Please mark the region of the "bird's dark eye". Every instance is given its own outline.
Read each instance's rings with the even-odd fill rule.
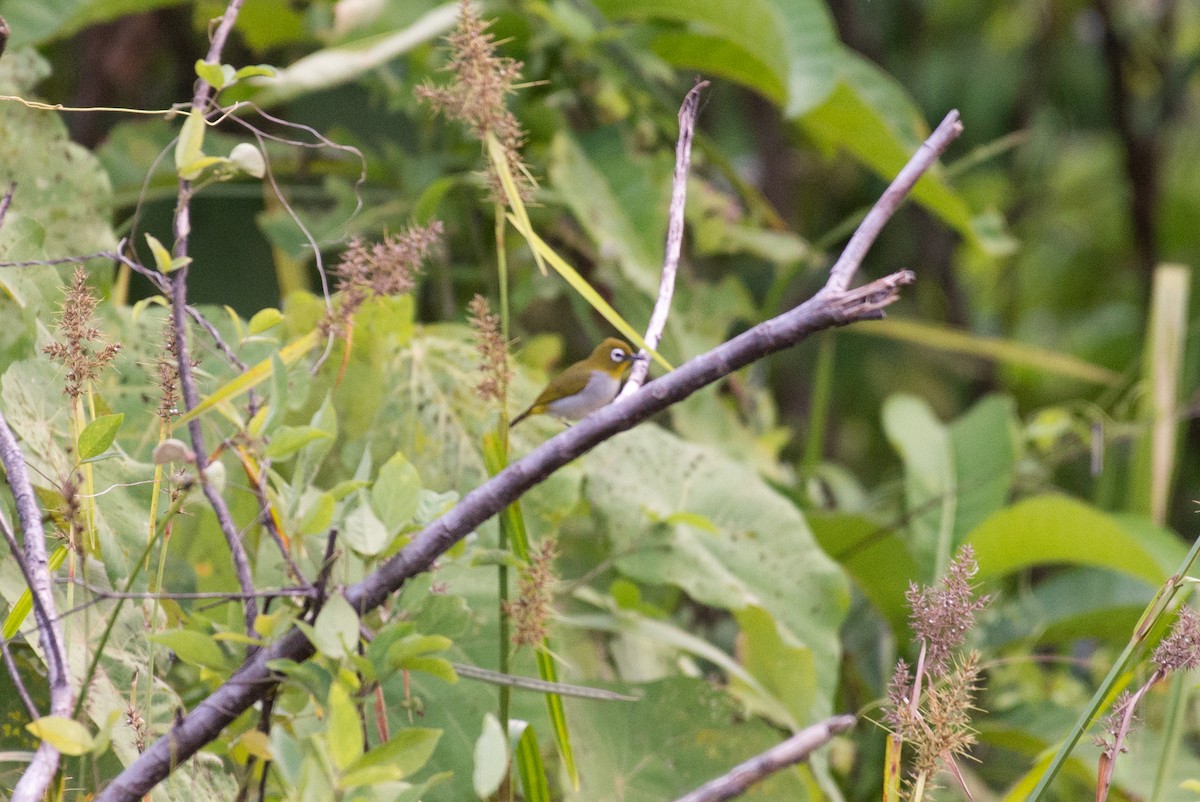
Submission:
[[[621,362],[625,360],[626,354],[624,350],[620,348],[613,348],[611,352],[611,358],[613,362]]]

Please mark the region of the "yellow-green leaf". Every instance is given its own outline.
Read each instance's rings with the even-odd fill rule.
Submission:
[[[508,219],[525,238],[535,253],[540,253],[546,260],[588,303],[633,344],[649,353],[655,361],[668,370],[673,370],[672,366],[662,356],[648,348],[642,336],[612,308],[586,280],[535,233],[529,228],[524,226],[513,214],[508,214]]]
[[[88,424],[79,435],[77,446],[80,460],[88,460],[98,456],[103,453],[111,446],[124,419],[124,413],[100,416]]]
[[[203,143],[206,125],[203,114],[196,109],[192,109],[183,124],[175,150],[175,164],[177,172],[181,177],[188,178],[186,167],[188,167],[203,157]]]
[[[185,424],[192,419],[207,412],[222,403],[233,399],[260,383],[272,374],[272,360],[268,358],[258,363],[218,389],[204,399],[194,408],[175,420],[172,428]],[[320,340],[321,334],[317,331],[313,331],[281,349],[278,353],[279,358],[286,365],[290,366],[311,350]]]
[[[159,240],[147,232],[145,238],[153,256],[157,269],[163,273],[168,273],[171,271],[172,259],[170,252],[163,246]]]
[[[80,723],[72,719],[59,716],[45,716],[27,724],[26,729],[35,736],[48,743],[64,755],[77,756],[85,754],[91,750],[94,741],[87,729]]]

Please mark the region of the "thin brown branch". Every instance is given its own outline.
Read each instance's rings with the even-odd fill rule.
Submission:
[[[808,727],[785,741],[733,768],[730,772],[679,798],[676,802],[718,802],[739,796],[752,786],[774,773],[808,759],[815,750],[829,742],[834,736],[848,730],[854,726],[855,718],[849,715],[840,715]]]
[[[687,94],[678,115],[680,129],[676,149],[676,160],[668,218],[668,227],[664,259],[659,292],[644,339],[650,349],[657,350],[669,314],[683,241],[687,183],[695,124],[702,90],[709,86],[709,81],[699,81]],[[643,352],[633,366],[619,397],[624,398],[637,391],[645,381],[649,368],[649,355]]]
[[[197,474],[204,494],[213,510],[230,551],[235,573],[242,591],[246,596],[244,618],[247,635],[254,637],[254,623],[258,613],[257,603],[251,595],[255,592],[249,559],[225,500],[212,484],[207,475],[208,457],[200,421],[194,418],[188,422],[188,429],[196,459]],[[187,281],[190,267],[186,263],[170,274],[170,293],[172,325],[175,331],[179,383],[185,410],[194,409],[199,403],[200,397],[192,366],[188,334]],[[174,242],[173,257],[187,257],[190,232],[190,206],[193,190],[191,181],[180,177],[173,223]],[[223,47],[236,20],[242,0],[230,1],[214,33],[206,61],[219,64]],[[204,113],[212,95],[212,86],[199,78],[191,106],[193,113]]]
[[[0,637],[0,653],[2,653],[4,662],[14,686],[32,721],[38,719],[40,715],[24,683],[11,651],[10,644],[7,639]]]
[[[830,272],[830,279],[821,293],[847,291],[855,273],[886,222],[893,216],[918,179],[929,170],[948,144],[961,133],[962,127],[957,111],[951,111],[895,178],[858,227]]]
[[[411,578],[428,569],[434,560],[545,478],[609,438],[644,421],[700,389],[760,359],[794,345],[814,333],[860,319],[881,317],[883,304],[895,296],[896,287],[912,282],[913,274],[903,270],[848,293],[827,286],[813,298],[696,357],[622,401],[599,410],[522,457],[466,495],[451,510],[427,526],[398,553],[358,583],[345,590],[345,599],[362,614],[375,609]],[[313,655],[313,644],[296,628],[276,642],[250,656],[236,672],[123,771],[96,798],[96,802],[136,802],[255,703],[264,698],[279,682],[267,664],[274,659],[306,660]],[[962,131],[957,112],[951,112],[891,185],[864,222],[869,231],[852,239],[858,255],[838,260],[838,275],[847,285],[884,221],[897,209],[906,191]]]

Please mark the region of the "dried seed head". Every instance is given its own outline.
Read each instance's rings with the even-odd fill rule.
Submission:
[[[92,317],[99,300],[87,286],[86,273],[82,267],[77,267],[70,285],[65,288],[64,300],[58,320],[58,329],[62,340],[49,343],[42,350],[52,359],[62,363],[65,368],[64,393],[74,399],[79,398],[99,375],[115,358],[123,346],[118,343],[106,343],[97,327],[92,324]]]

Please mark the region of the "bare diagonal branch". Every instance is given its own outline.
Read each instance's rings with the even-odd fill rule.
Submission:
[[[409,579],[426,570],[437,557],[548,476],[607,439],[638,424],[702,388],[758,360],[796,344],[815,332],[882,315],[882,308],[896,298],[898,288],[916,279],[910,271],[900,271],[850,291],[837,288],[843,282],[847,287],[873,240],[914,184],[962,130],[957,111],[950,113],[888,188],[851,241],[855,255],[842,257],[834,267],[828,284],[817,295],[793,309],[757,325],[646,386],[623,401],[607,406],[541,445],[463,497],[455,507],[417,534],[407,546],[360,582],[345,590],[345,597],[361,614],[376,608]],[[225,726],[269,693],[279,681],[267,666],[273,659],[307,660],[314,650],[304,633],[294,629],[275,644],[250,656],[236,673],[151,746],[96,797],[96,802],[135,802],[221,732]]]

